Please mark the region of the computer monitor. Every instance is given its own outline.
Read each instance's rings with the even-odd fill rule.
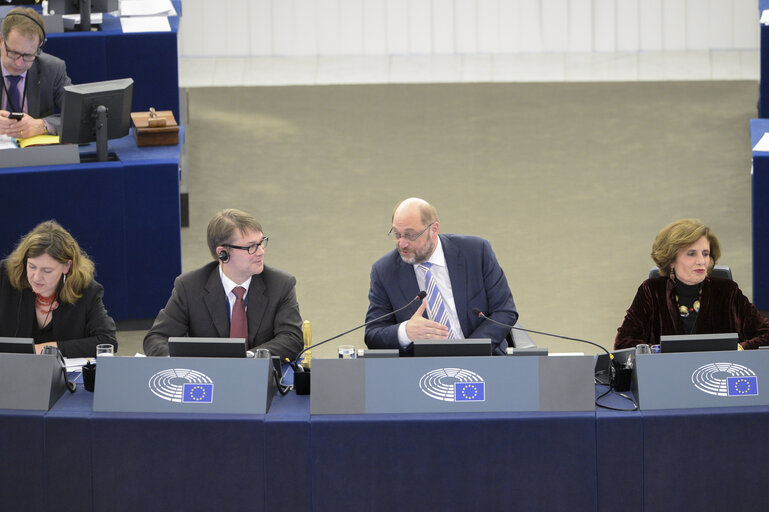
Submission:
[[[34,340],[31,338],[0,337],[0,353],[19,353],[34,354],[36,353]]]
[[[116,11],[119,9],[119,0],[48,0],[48,13],[60,15],[69,14],[80,14],[80,31],[91,31],[91,13],[99,12],[104,13]]]
[[[445,339],[443,340],[415,340],[413,343],[413,355],[416,357],[434,357],[457,356],[492,356],[492,344],[491,339],[467,339],[455,340]]]
[[[170,337],[168,341],[169,343],[169,355],[173,357],[209,357],[232,358],[246,358],[245,338],[214,338],[192,337]]]
[[[739,341],[739,337],[737,333],[720,333],[716,334],[702,334],[680,335],[660,336],[660,351],[664,353],[682,352],[736,350]]]
[[[81,144],[97,141],[97,161],[107,161],[107,140],[123,137],[129,133],[133,83],[133,78],[122,79],[65,86],[61,117],[60,139],[62,143],[74,143]]]

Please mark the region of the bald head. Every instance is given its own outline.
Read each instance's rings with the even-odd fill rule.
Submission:
[[[420,198],[413,197],[404,200],[397,204],[393,212],[392,220],[395,224],[396,217],[407,217],[414,218],[418,217],[422,225],[425,226],[438,221],[437,211],[430,203]]]

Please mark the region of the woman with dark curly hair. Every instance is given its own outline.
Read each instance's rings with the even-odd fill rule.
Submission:
[[[742,293],[733,280],[709,276],[720,255],[720,247],[717,239],[708,226],[696,219],[684,219],[671,223],[659,232],[654,242],[651,255],[659,270],[659,276],[644,281],[640,286],[615,339],[614,349],[628,348],[640,344],[658,344],[662,335],[705,334],[738,332],[741,348],[752,349],[769,344],[769,322]]]

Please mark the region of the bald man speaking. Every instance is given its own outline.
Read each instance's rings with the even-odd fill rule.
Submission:
[[[366,317],[367,322],[405,306],[422,290],[428,293],[425,299],[409,308],[366,326],[365,343],[371,349],[397,349],[406,354],[411,353],[414,340],[439,339],[491,338],[495,354],[505,354],[507,346],[506,337],[510,329],[474,315],[472,311],[476,307],[487,316],[503,324],[514,325],[518,317],[512,294],[504,274],[488,241],[479,237],[447,234],[441,234],[436,208],[422,199],[410,198],[399,203],[394,209],[390,234],[394,239],[397,248],[373,263],[370,277],[369,306]]]

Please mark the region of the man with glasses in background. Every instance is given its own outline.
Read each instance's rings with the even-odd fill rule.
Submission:
[[[60,59],[42,52],[42,47],[45,42],[44,20],[35,10],[27,8],[15,8],[8,12],[2,22],[0,41],[0,61],[3,81],[0,93],[0,134],[16,138],[27,138],[48,133],[57,135],[60,124],[60,113],[65,87],[72,82],[67,75],[65,62]]]
[[[389,234],[395,241],[396,248],[373,264],[370,277],[369,306],[366,318],[368,322],[403,307],[422,291],[426,292],[426,297],[405,310],[368,325],[365,331],[365,344],[372,349],[397,349],[410,354],[413,340],[438,339],[491,338],[495,354],[504,354],[507,347],[506,337],[510,330],[472,313],[476,307],[487,316],[503,324],[514,325],[519,317],[505,276],[488,241],[479,237],[445,234],[439,234],[439,224],[436,208],[420,198],[409,198],[398,204],[394,210]]]
[[[293,360],[303,347],[300,313],[295,290],[296,281],[293,276],[264,264],[265,249],[269,239],[256,219],[242,210],[226,209],[216,214],[210,222],[207,231],[207,243],[214,261],[196,270],[187,272],[176,278],[172,294],[165,307],[159,313],[152,327],[143,340],[144,354],[151,356],[165,356],[169,354],[168,337],[199,337],[246,338],[246,349],[261,348],[270,350],[271,355]]]

